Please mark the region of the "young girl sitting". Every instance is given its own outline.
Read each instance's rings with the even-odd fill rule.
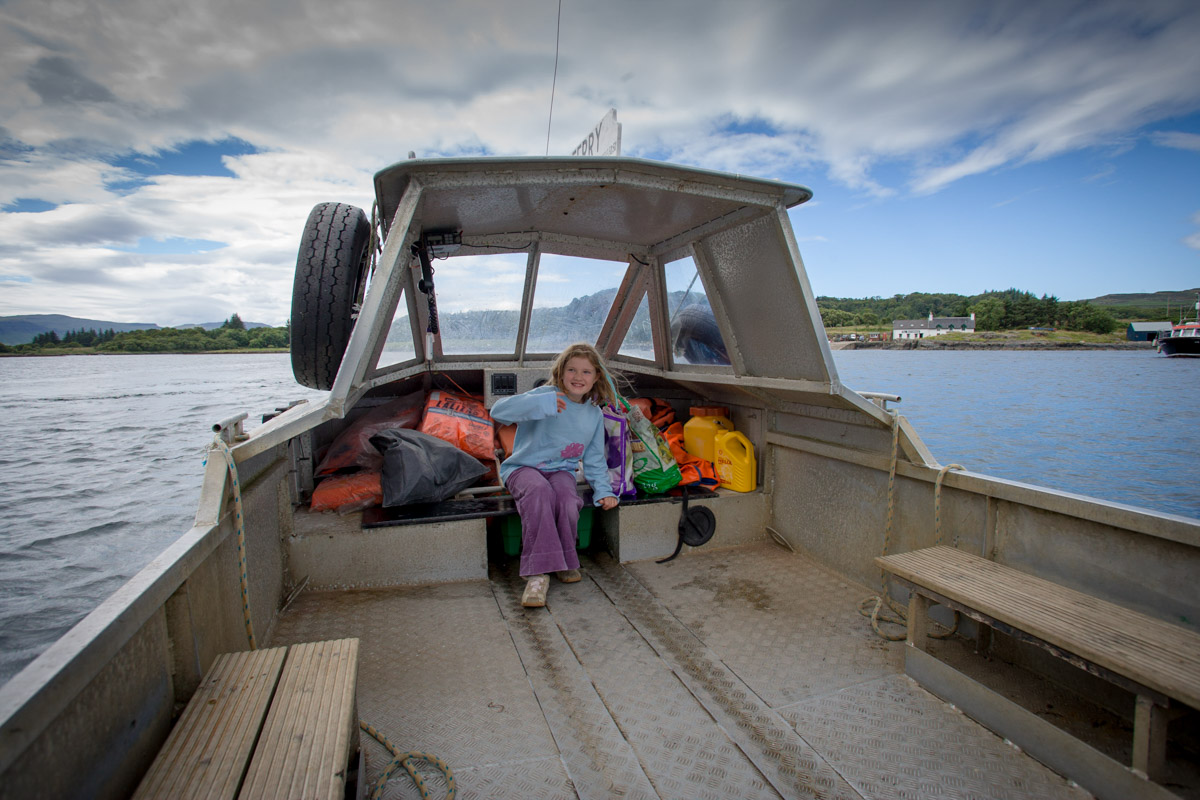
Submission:
[[[610,484],[605,456],[603,419],[600,406],[614,401],[612,386],[599,354],[590,344],[572,344],[558,356],[552,368],[551,383],[517,396],[501,399],[492,406],[491,418],[502,423],[518,423],[512,454],[500,467],[501,478],[515,500],[522,526],[522,550],[519,574],[527,580],[521,603],[527,607],[545,606],[549,572],[555,572],[561,581],[569,583],[581,580],[576,544],[578,518],[583,502],[576,490],[575,470],[582,459],[584,476],[592,488],[594,505],[607,510],[619,504]]]

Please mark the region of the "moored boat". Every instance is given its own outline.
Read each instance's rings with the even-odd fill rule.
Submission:
[[[220,423],[192,529],[0,691],[0,797],[129,797],[221,654],[357,639],[356,716],[405,751],[433,752],[452,768],[459,792],[476,797],[1081,797],[1080,785],[1100,797],[1200,796],[1195,732],[1200,693],[1200,522],[940,465],[908,421],[883,407],[885,395],[852,391],[839,380],[788,214],[812,196],[804,186],[626,158],[411,159],[376,174],[377,214],[335,202],[316,207],[302,234],[292,315],[294,371],[302,384],[329,391],[321,401],[296,404],[245,436],[238,418]],[[591,515],[582,582],[552,585],[546,609],[525,609],[507,537],[512,502],[487,483],[436,505],[382,507],[371,498],[314,511],[314,496],[335,479],[367,473],[358,452],[326,474],[331,452],[379,419],[402,429],[433,393],[478,397],[484,406],[543,381],[554,353],[580,338],[592,343],[621,375],[624,395],[656,399],[682,419],[690,408],[720,407],[757,455],[750,491],[717,490],[698,497],[642,494]],[[716,526],[702,546],[682,545],[685,501],[708,510]],[[383,778],[391,756],[365,735],[359,788]],[[882,582],[878,556],[923,554],[942,566],[936,575],[919,575],[914,561],[882,563],[897,578]],[[1170,657],[1141,660],[1140,633],[1159,632]],[[380,787],[385,797],[415,796],[401,772]],[[878,612],[906,602],[911,623],[889,627]],[[1059,628],[1089,618],[1086,640]],[[943,584],[955,575],[974,575],[962,593]],[[927,605],[941,637],[925,641]],[[438,773],[426,772],[436,791],[450,788]]]
[[[1156,350],[1167,357],[1200,357],[1200,297],[1198,297],[1195,307],[1196,317],[1195,321],[1188,322],[1181,320],[1179,324],[1173,325],[1169,335],[1156,339]]]
[[[1200,323],[1193,322],[1173,326],[1170,335],[1157,339],[1157,349],[1166,357],[1200,357]]]

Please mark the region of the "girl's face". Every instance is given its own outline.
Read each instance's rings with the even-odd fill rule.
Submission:
[[[563,370],[562,379],[565,393],[573,402],[580,403],[592,389],[598,377],[596,369],[587,357],[575,356],[568,360]]]

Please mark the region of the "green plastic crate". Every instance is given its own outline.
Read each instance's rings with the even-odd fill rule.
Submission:
[[[500,519],[501,534],[505,554],[511,557],[519,554],[521,550],[522,538],[522,530],[519,514],[511,514]],[[577,549],[586,549],[590,544],[594,515],[594,507],[586,506],[581,509],[577,529]]]

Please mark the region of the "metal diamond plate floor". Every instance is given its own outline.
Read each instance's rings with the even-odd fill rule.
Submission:
[[[523,609],[518,602],[523,584],[511,564],[493,566],[491,580],[400,589],[300,595],[273,631],[273,645],[354,635],[361,639],[358,703],[360,717],[388,735],[399,749],[435,752],[452,766],[461,798],[945,798],[1084,798],[1088,795],[920,688],[903,674],[903,644],[879,640],[855,609],[867,590],[828,572],[806,558],[768,544],[699,552],[666,564],[620,565],[604,554],[585,558],[583,582],[568,585],[552,581],[546,609]],[[382,747],[364,735],[368,780],[373,783],[390,759]],[[385,798],[412,798],[420,795],[402,771],[387,783]],[[444,796],[444,783],[436,771],[422,768],[436,797]]]

